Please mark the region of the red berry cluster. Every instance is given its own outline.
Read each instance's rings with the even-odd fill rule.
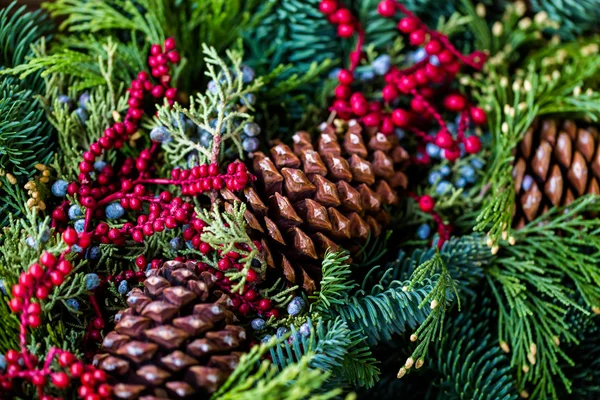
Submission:
[[[403,33],[409,35],[409,43],[414,46],[423,46],[426,57],[408,68],[399,69],[393,65],[384,76],[385,85],[381,92],[382,101],[368,101],[364,94],[359,91],[353,92],[354,71],[362,54],[361,48],[364,35],[358,23],[354,19],[350,19],[359,33],[357,48],[351,55],[350,68],[341,70],[338,76],[339,84],[335,89],[335,99],[331,108],[343,119],[358,118],[367,126],[376,127],[384,134],[392,134],[395,128],[402,128],[412,131],[421,141],[421,149],[427,142],[434,142],[443,149],[444,158],[454,162],[460,155],[459,144],[463,144],[467,153],[474,154],[480,150],[481,144],[477,136],[464,137],[470,121],[479,125],[486,124],[486,114],[482,109],[468,104],[466,97],[458,93],[444,93],[447,87],[438,85],[452,81],[463,64],[480,70],[486,58],[484,54],[476,51],[467,56],[463,55],[454,48],[446,36],[431,30],[409,11],[395,0],[383,0],[378,7],[379,13],[385,17],[393,17],[399,10],[407,16],[398,22],[398,29]],[[451,135],[442,117],[433,104],[436,98],[442,98],[441,106],[447,111],[460,114],[459,126],[456,139]],[[319,9],[335,22],[339,20],[336,16],[340,11],[350,14],[349,10],[340,7],[335,0],[322,0]],[[440,128],[437,136],[433,138],[424,133],[420,127],[429,124],[434,121]],[[401,96],[410,96],[410,110],[393,106]],[[416,162],[429,162],[428,157],[425,155]],[[437,57],[437,62],[433,62],[433,56]]]
[[[20,315],[20,352],[16,350],[8,350],[6,357],[8,366],[4,375],[0,375],[0,386],[6,391],[13,390],[14,379],[25,379],[38,388],[38,398],[51,400],[55,398],[44,394],[44,388],[48,384],[47,377],[50,376],[50,381],[57,389],[66,389],[71,383],[71,378],[80,379],[82,385],[79,390],[80,396],[85,399],[93,400],[110,397],[110,387],[104,383],[106,378],[103,372],[79,362],[74,355],[68,352],[53,348],[49,351],[43,366],[39,366],[39,360],[28,351],[27,344],[27,329],[40,327],[41,321],[41,301],[47,299],[52,289],[62,284],[72,269],[72,264],[64,258],[73,245],[77,244],[83,247],[89,246],[90,238],[88,234],[77,234],[74,229],[69,228],[64,231],[62,236],[65,243],[70,247],[57,257],[49,252],[43,252],[38,262],[31,265],[28,270],[20,275],[18,284],[13,285],[12,290],[13,297],[9,304],[12,311]],[[50,367],[55,356],[58,356],[59,367],[69,368],[70,376],[65,372],[52,372]]]
[[[277,318],[280,316],[279,310],[275,308],[273,302],[269,299],[261,297],[258,291],[248,285],[243,286],[241,293],[232,291],[233,282],[220,271],[215,271],[211,267],[204,263],[198,263],[196,267],[199,273],[205,271],[210,271],[217,278],[216,285],[222,290],[228,294],[231,299],[233,304],[233,308],[237,310],[242,315],[246,315],[253,311],[259,315],[268,318],[272,317]],[[235,252],[230,252],[219,261],[219,269],[223,270],[227,270],[231,268],[235,268],[236,261],[241,256]],[[253,274],[256,275],[256,271],[250,270]],[[253,281],[247,278],[248,282],[253,282]]]
[[[444,243],[449,239],[452,231],[452,226],[445,224],[439,214],[434,210],[435,206],[435,200],[431,196],[427,195],[420,196],[411,193],[410,196],[419,204],[419,208],[424,212],[432,215],[433,219],[437,226],[437,231],[439,238],[437,245],[440,249]]]
[[[319,8],[321,12],[328,16],[328,20],[332,23],[337,25],[337,32],[340,37],[348,38],[354,35],[356,27],[357,21],[348,8],[346,8],[336,0],[322,0],[319,5]]]
[[[238,191],[243,189],[251,178],[245,165],[240,162],[235,162],[227,165],[227,173],[219,175],[219,168],[217,164],[204,165],[196,166],[189,170],[174,169],[171,174],[172,178],[177,181],[181,181],[182,190],[182,194],[192,196],[213,190],[220,190],[224,187],[233,191]]]

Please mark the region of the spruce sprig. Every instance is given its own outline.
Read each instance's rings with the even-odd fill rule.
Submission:
[[[335,389],[320,394],[320,390],[331,374],[322,370],[310,368],[310,364],[316,355],[312,352],[306,352],[296,363],[291,363],[281,370],[267,360],[263,359],[270,349],[276,346],[280,341],[274,337],[269,342],[254,346],[248,353],[241,357],[240,362],[228,379],[211,398],[215,400],[244,399],[250,400],[259,399],[275,400],[284,399],[300,400],[309,397],[316,400],[324,400],[334,398],[341,394],[341,389]]]

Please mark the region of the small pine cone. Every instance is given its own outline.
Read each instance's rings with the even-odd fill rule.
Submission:
[[[267,155],[260,152],[254,153],[251,169],[258,179],[255,186],[246,188],[242,196],[238,197],[228,190],[222,190],[222,196],[227,202],[242,201],[248,205],[246,220],[262,243],[268,265],[283,272],[284,277],[292,284],[298,284],[307,292],[313,292],[321,277],[320,264],[327,249],[338,250],[340,245],[350,249],[353,243],[366,241],[369,236],[378,236],[389,221],[389,216],[384,207],[396,205],[399,200],[398,188],[406,188],[408,182],[403,170],[410,156],[399,144],[396,136],[386,136],[373,130],[365,129],[355,120],[350,120],[340,133],[333,125],[324,123],[319,126],[319,133],[315,141],[307,132],[301,131],[294,134],[292,148],[282,143],[275,144]]]
[[[597,129],[569,120],[562,122],[552,119],[535,121],[525,134],[518,150],[513,174],[517,196],[514,223],[518,229],[548,211],[551,207],[568,205],[577,198],[586,194],[600,194],[600,187],[598,181],[600,177],[600,139]]]
[[[139,399],[196,399],[207,398],[221,386],[236,367],[246,340],[245,330],[236,324],[237,320],[230,310],[232,300],[214,287],[216,279],[210,272],[197,273],[194,262],[184,263],[169,260],[159,269],[153,270],[144,283],[144,290],[136,288],[129,293],[127,301],[129,308],[119,312],[115,318],[118,322],[114,330],[106,335],[99,354],[94,358],[94,364],[108,374],[115,398],[128,400]]]

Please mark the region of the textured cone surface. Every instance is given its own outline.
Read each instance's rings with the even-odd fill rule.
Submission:
[[[365,129],[357,121],[353,120],[338,129],[327,123],[321,124],[314,140],[307,132],[301,131],[294,134],[292,147],[279,143],[272,147],[268,154],[258,152],[253,155],[251,170],[258,178],[255,186],[247,188],[239,198],[226,189],[221,193],[227,201],[241,200],[248,205],[246,220],[262,241],[269,267],[281,269],[286,280],[299,285],[309,292],[314,291],[320,278],[320,261],[328,248],[335,250],[341,245],[350,248],[352,243],[363,242],[370,236],[378,236],[389,221],[389,216],[383,207],[398,203],[398,189],[407,187],[407,178],[402,170],[409,158],[408,154],[399,144],[397,138]]]
[[[119,399],[198,399],[207,398],[226,380],[238,363],[246,337],[244,329],[235,325],[236,319],[230,310],[231,300],[218,290],[212,290],[216,278],[209,272],[196,273],[194,262],[184,263],[169,261],[161,268],[153,271],[144,283],[144,289],[134,288],[128,296],[127,302],[130,307],[116,314],[117,326],[104,339],[100,353],[95,357],[94,362],[109,375],[113,388],[113,397]]]
[[[600,177],[600,144],[598,131],[594,128],[577,124],[570,120],[560,121],[552,119],[535,121],[525,134],[519,147],[513,174],[517,196],[514,224],[518,228],[540,216],[554,206],[566,206],[578,197],[591,193],[596,194],[600,193],[598,181]]]

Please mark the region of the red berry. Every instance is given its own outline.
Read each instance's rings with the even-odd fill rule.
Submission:
[[[381,119],[380,114],[378,113],[371,113],[363,117],[363,122],[366,126],[370,127],[374,127],[379,126]]]
[[[466,106],[467,102],[466,98],[460,94],[450,94],[445,97],[443,101],[443,105],[447,110],[455,112],[459,112],[463,110]]]
[[[232,266],[231,258],[225,257],[218,261],[218,268],[223,271],[225,271],[231,268]]]
[[[390,102],[394,100],[398,97],[398,91],[395,86],[391,85],[387,85],[383,88],[382,92],[382,96],[385,102]]]
[[[84,400],[100,400],[100,396],[98,394],[92,393],[85,396]]]
[[[421,97],[414,97],[411,101],[411,109],[417,113],[422,114],[426,113],[427,109],[426,104]]]
[[[339,24],[350,24],[352,21],[352,15],[350,11],[346,8],[340,8],[335,14],[335,18]]]
[[[470,154],[474,154],[479,152],[481,149],[481,142],[478,136],[470,136],[464,141],[465,151]]]
[[[340,24],[339,26],[338,24],[337,32],[339,36],[343,38],[347,38],[351,37],[354,33],[354,28],[352,25],[348,24]]]
[[[453,62],[454,61],[454,57],[450,51],[446,49],[446,50],[441,51],[438,56],[438,60],[439,60],[441,64],[449,64]]]
[[[178,51],[172,51],[167,54],[167,56],[168,58],[171,63],[176,64],[181,60],[181,57]]]
[[[439,53],[442,49],[442,46],[440,42],[436,40],[431,40],[425,45],[425,49],[427,53],[431,55],[435,55]]]
[[[11,299],[9,303],[9,305],[11,309],[14,313],[20,312],[22,309],[23,305],[23,301],[20,297],[16,297],[12,299]]]
[[[268,310],[265,314],[266,318],[270,318],[272,317],[276,319],[279,318],[280,314],[278,309],[270,309],[272,310]]]
[[[39,327],[41,323],[41,319],[39,315],[29,315],[27,318],[27,323],[30,327],[35,328]]]
[[[415,71],[414,76],[417,83],[422,86],[427,85],[429,82],[429,78],[427,75],[426,69],[424,68],[418,69],[420,70]]]
[[[251,311],[251,307],[246,303],[242,303],[238,308],[238,312],[243,315],[249,314],[248,313]]]
[[[97,369],[93,372],[93,376],[96,381],[102,382],[106,381],[106,373],[102,370]]]
[[[250,269],[247,273],[247,274],[246,278],[248,282],[255,282],[258,278],[259,277],[255,270]]]
[[[416,82],[415,78],[411,75],[408,75],[401,77],[398,83],[398,89],[404,93],[410,93],[416,86]]]
[[[405,110],[401,109],[395,109],[392,113],[392,120],[396,126],[401,127],[405,127],[409,124],[410,120],[410,113]]]
[[[457,147],[459,146],[455,146],[449,149],[445,149],[443,154],[446,159],[452,162],[456,160],[460,157],[460,149]]]
[[[208,168],[208,175],[211,176],[216,176],[219,172],[219,170],[218,165],[213,163],[214,164],[210,164]]]
[[[272,303],[270,299],[261,299],[259,302],[258,307],[260,310],[265,311],[266,311],[272,308]]]
[[[71,246],[77,243],[78,237],[77,233],[74,228],[69,227],[63,232],[62,237],[66,244],[70,246]]]
[[[405,17],[400,20],[398,24],[398,28],[401,32],[406,33],[410,33],[417,29],[417,25],[418,25],[417,21],[413,18],[409,17]]]
[[[45,376],[43,374],[37,373],[32,378],[32,383],[37,386],[42,386],[45,384],[46,380]]]
[[[44,269],[43,268],[40,264],[36,263],[33,263],[29,268],[29,273],[36,279],[38,279],[42,277],[44,273]]]
[[[60,366],[64,368],[69,367],[75,360],[75,358],[71,353],[67,352],[62,352],[59,356],[58,358]]]
[[[137,229],[132,232],[132,239],[137,242],[139,243],[143,242],[144,238],[144,234],[141,230]]]
[[[431,212],[434,208],[435,206],[435,202],[434,200],[431,196],[427,195],[423,195],[419,200],[419,206],[422,211],[427,213]]]
[[[64,276],[61,272],[57,271],[51,271],[50,274],[51,283],[57,286],[61,285],[64,281],[65,277]]]
[[[453,139],[452,135],[445,130],[442,130],[437,133],[435,140],[435,144],[441,148],[446,149],[448,149],[452,147],[454,143],[454,139]]]
[[[396,11],[395,4],[394,0],[382,0],[378,5],[378,11],[380,15],[387,18],[392,17],[393,17]]]
[[[388,115],[387,115],[382,118],[382,120],[379,128],[382,134],[388,135],[392,134],[394,129],[394,124],[392,118]]]
[[[77,362],[77,363],[72,364],[70,368],[70,372],[71,376],[76,377],[80,377],[84,370],[84,367],[82,363],[81,362]]]
[[[251,289],[244,293],[244,298],[248,301],[253,301],[257,299],[258,298],[258,294],[255,290]]]
[[[322,13],[326,15],[330,15],[334,13],[337,9],[338,5],[337,1],[333,0],[322,0],[319,5],[319,9]]]
[[[474,123],[478,125],[482,125],[486,123],[487,121],[487,116],[486,112],[482,109],[477,107],[471,107],[469,111],[470,111],[470,115]]]
[[[349,70],[341,69],[338,75],[338,79],[341,83],[345,85],[349,85],[352,84],[353,80],[353,74]]]
[[[165,52],[168,52],[175,49],[176,47],[176,43],[174,38],[172,37],[170,37],[165,40],[164,45]]]
[[[82,374],[81,379],[81,383],[85,386],[91,387],[95,386],[96,382],[96,378],[95,380],[93,373],[89,372],[86,372]]]
[[[103,398],[109,398],[111,394],[111,389],[110,385],[106,384],[100,384],[97,390],[99,396]]]
[[[89,247],[91,243],[91,234],[89,233],[82,233],[79,238],[78,242],[77,243],[81,248],[85,249]]]
[[[208,243],[202,242],[199,247],[199,251],[204,255],[208,254],[211,250],[211,248],[209,244]]]
[[[145,268],[147,264],[147,260],[145,256],[143,255],[141,255],[137,257],[135,261],[136,266],[140,269]]]
[[[36,289],[36,297],[41,300],[45,300],[49,295],[49,291],[47,287],[43,286],[41,286]]]
[[[65,389],[69,386],[70,382],[70,378],[69,377],[66,373],[62,372],[59,372],[51,374],[51,380],[54,385],[58,388],[61,389]]]
[[[57,261],[55,256],[48,252],[44,251],[41,256],[40,259],[41,264],[49,268],[54,267]]]
[[[66,275],[70,273],[72,269],[72,266],[70,262],[66,260],[61,260],[58,264],[57,266],[57,270],[63,274]]]
[[[27,288],[31,288],[35,284],[35,280],[33,276],[29,273],[22,273],[20,276],[19,280],[19,284],[24,287]]]
[[[416,30],[411,33],[410,32],[409,40],[410,44],[414,46],[419,46],[425,42],[426,38],[426,32],[420,29]]]
[[[334,93],[336,98],[343,99],[347,99],[351,94],[351,90],[349,86],[345,85],[339,85],[335,88]]]

